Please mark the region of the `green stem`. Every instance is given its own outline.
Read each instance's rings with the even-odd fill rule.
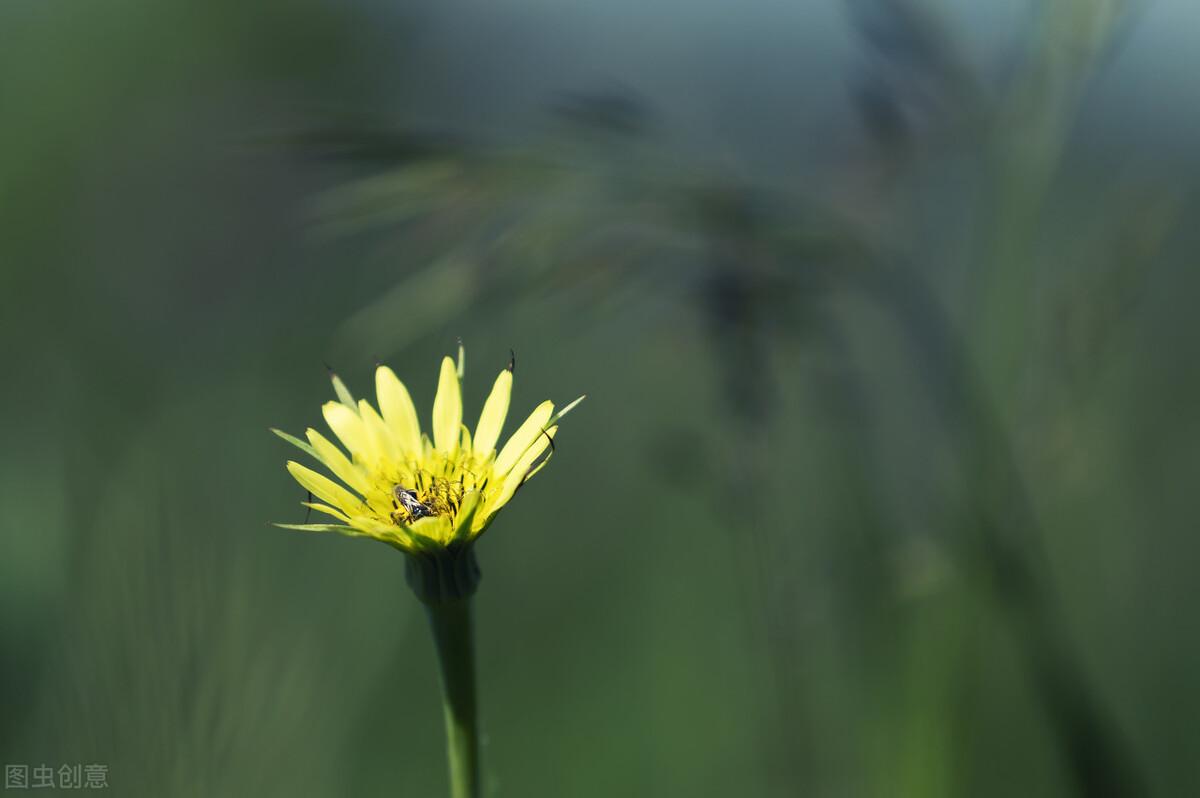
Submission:
[[[439,659],[447,740],[451,798],[480,798],[479,755],[471,598],[467,596],[453,601],[426,604]]]

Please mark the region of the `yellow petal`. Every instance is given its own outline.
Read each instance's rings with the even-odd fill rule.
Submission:
[[[365,497],[367,506],[379,516],[385,518],[389,517],[395,508],[392,495],[390,490],[381,488],[377,486]]]
[[[359,401],[359,414],[367,434],[372,442],[373,452],[394,458],[398,457],[400,450],[399,445],[391,431],[377,411],[364,399]]]
[[[302,502],[303,506],[316,510],[325,514],[330,515],[344,522],[349,523],[349,517],[339,510],[328,505],[314,502]]]
[[[474,517],[481,504],[481,495],[476,491],[470,491],[464,497],[455,520],[453,534],[453,540],[460,541],[469,538]]]
[[[444,454],[454,450],[458,442],[462,418],[461,389],[454,361],[449,357],[444,357],[442,364],[438,387],[433,406],[433,437],[436,449]]]
[[[544,438],[542,431],[544,425],[549,421],[554,407],[553,402],[547,400],[538,406],[511,437],[497,456],[494,467],[494,473],[499,477],[505,476],[525,452],[539,437]]]
[[[504,369],[498,376],[481,412],[474,436],[474,450],[477,455],[485,456],[494,451],[509,408],[513,376],[511,371]]]
[[[361,461],[370,461],[375,459],[375,453],[363,422],[358,413],[343,404],[336,402],[328,402],[322,407],[323,415],[330,428],[355,459]]]
[[[547,456],[527,473],[523,480],[523,483],[528,481],[547,465],[551,457]]]
[[[409,392],[391,369],[381,365],[376,372],[376,386],[378,403],[384,419],[396,437],[404,453],[414,455],[420,453],[420,428],[417,413]]]
[[[323,501],[349,514],[359,512],[363,503],[347,490],[333,481],[302,465],[293,461],[288,461],[287,466],[288,471],[304,488]]]
[[[551,440],[557,432],[558,427],[551,427],[528,447],[506,477],[500,492],[489,508],[488,514],[492,515],[504,506],[512,497],[520,486],[526,479],[537,460],[551,444]]]
[[[399,526],[394,526],[383,522],[369,516],[351,516],[350,521],[351,526],[362,533],[375,539],[389,544],[407,551],[413,551],[418,547],[410,531]]]
[[[448,518],[444,516],[427,516],[419,519],[407,527],[407,531],[416,540],[426,539],[443,545],[450,542],[453,530]]]
[[[385,523],[374,517],[367,515],[354,515],[350,517],[350,524],[366,533],[377,537],[390,535],[397,531],[403,531],[398,527]]]
[[[370,483],[359,467],[350,462],[346,455],[331,442],[314,429],[310,428],[305,433],[317,458],[336,476],[348,486],[364,496],[369,489]]]

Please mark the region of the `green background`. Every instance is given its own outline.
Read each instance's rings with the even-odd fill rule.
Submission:
[[[293,451],[267,431],[318,426],[331,363],[358,395],[369,395],[376,359],[393,366],[428,419],[440,357],[466,344],[465,416],[472,423],[497,371],[517,352],[513,414],[589,394],[561,427],[555,459],[502,514],[479,545],[478,660],[490,796],[915,796],[1188,795],[1200,793],[1200,648],[1195,619],[1200,428],[1196,337],[1200,15],[1188,2],[934,3],[868,0],[845,3],[385,4],[9,1],[0,6],[0,419],[0,757],[7,764],[107,763],[113,796],[444,795],[443,731],[432,645],[397,551],[368,542],[284,532],[268,522],[302,522],[304,495],[282,467]]]

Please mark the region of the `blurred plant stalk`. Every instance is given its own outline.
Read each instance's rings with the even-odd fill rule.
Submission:
[[[984,252],[983,308],[975,334],[988,385],[1003,411],[1010,411],[1028,349],[1029,308],[1038,275],[1038,262],[1033,251],[1048,197],[1085,95],[1135,8],[1133,0],[1070,0],[1045,6],[1036,18],[1034,34],[1020,69],[998,111],[989,157],[992,171],[992,221]]]

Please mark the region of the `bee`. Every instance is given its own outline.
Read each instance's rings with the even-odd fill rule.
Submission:
[[[408,515],[410,519],[414,521],[420,518],[436,515],[430,507],[419,500],[415,491],[396,485],[393,489],[393,496],[395,501]]]

